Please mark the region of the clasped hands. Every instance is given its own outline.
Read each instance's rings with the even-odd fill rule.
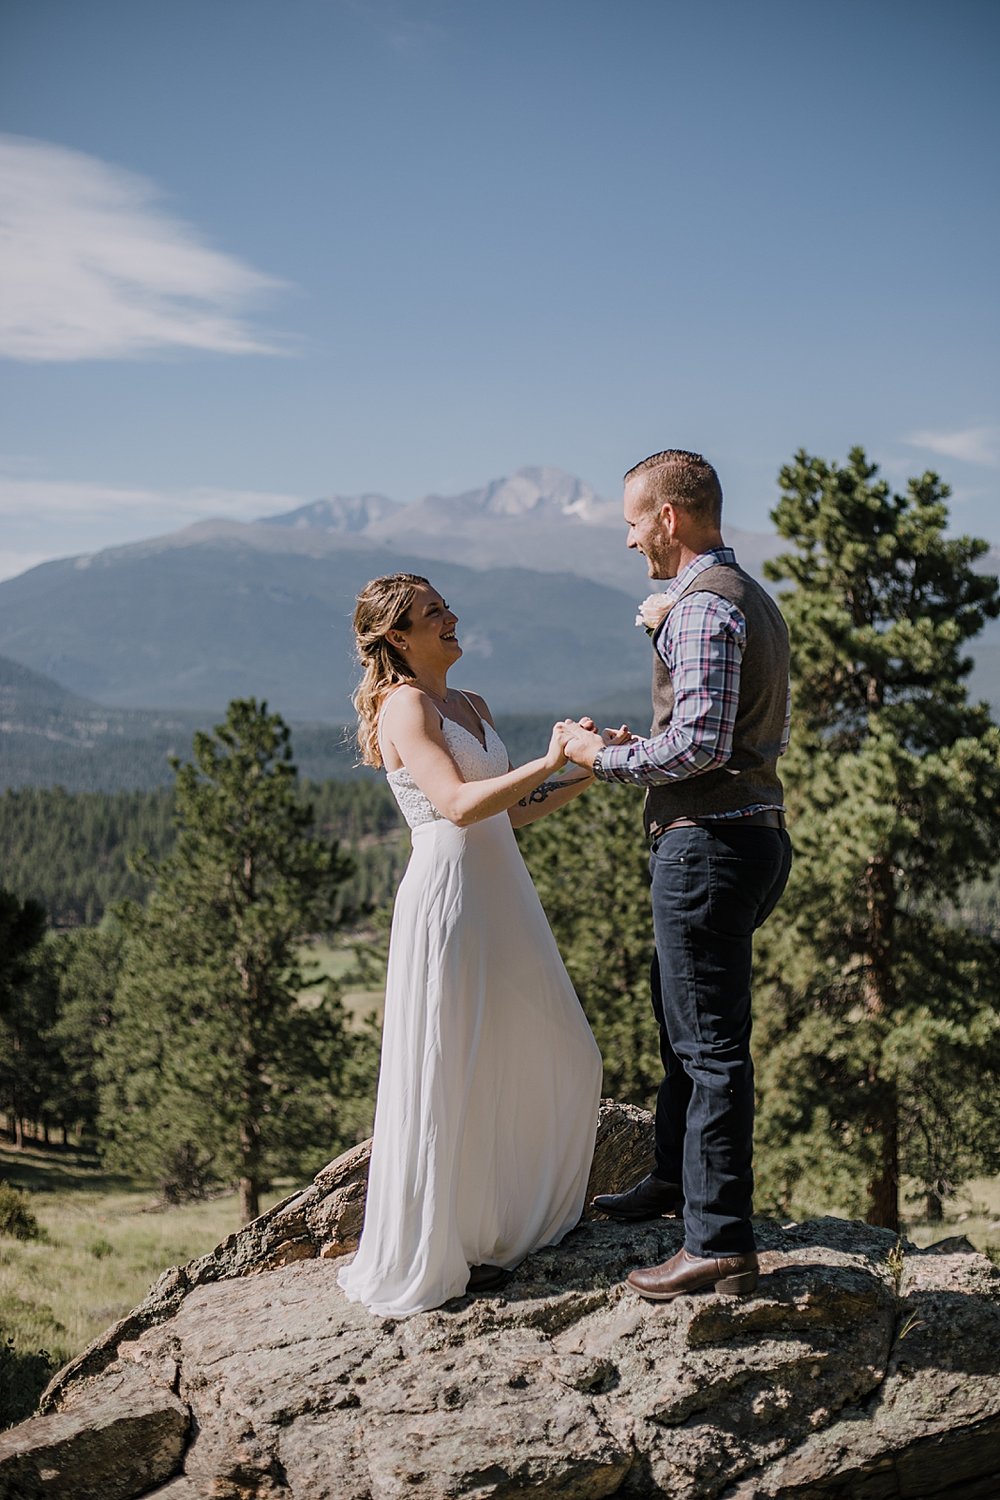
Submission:
[[[598,732],[595,722],[589,716],[582,716],[580,720],[566,719],[557,722],[553,727],[551,744],[553,749],[560,749],[564,761],[569,761],[591,772],[598,751],[608,746],[630,743],[635,737],[624,723],[617,729],[605,728]]]

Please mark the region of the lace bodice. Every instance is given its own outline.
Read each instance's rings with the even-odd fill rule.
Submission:
[[[456,764],[466,781],[476,781],[500,775],[507,771],[509,762],[506,749],[495,728],[484,720],[486,749],[475,735],[452,719],[442,718],[443,733]],[[387,773],[387,781],[408,824],[412,829],[433,821],[442,821],[442,815],[416,785],[407,769],[403,768]]]

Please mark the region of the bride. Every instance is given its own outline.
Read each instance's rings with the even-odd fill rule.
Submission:
[[[567,763],[561,745],[572,729],[556,724],[546,754],[514,770],[482,698],[448,687],[447,674],[462,653],[455,631],[457,617],[426,578],[399,572],[370,582],[358,597],[353,624],[364,677],[354,697],[363,761],[381,767],[412,831],[412,855],[397,894],[390,938],[381,1062],[364,1227],[357,1255],[337,1276],[344,1293],[378,1315],[402,1316],[438,1306],[453,1297],[498,1285],[532,1249],[558,1242],[580,1218],[593,1151],[602,1075],[600,1056],[511,830],[565,804],[591,783],[589,773],[556,783],[548,779]]]

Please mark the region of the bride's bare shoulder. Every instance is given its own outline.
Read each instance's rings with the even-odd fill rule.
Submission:
[[[424,723],[437,723],[440,718],[426,693],[414,686],[407,684],[400,684],[387,695],[382,705],[381,716],[383,724],[400,726]]]
[[[402,768],[418,742],[429,739],[439,741],[441,734],[441,719],[427,695],[420,690],[407,684],[401,684],[388,693],[382,705],[378,723],[379,746],[385,768],[390,774]]]

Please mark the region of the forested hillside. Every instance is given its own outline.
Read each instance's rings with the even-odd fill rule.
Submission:
[[[0,886],[41,902],[57,928],[97,924],[110,906],[124,898],[144,901],[150,887],[150,878],[132,866],[141,849],[157,864],[175,844],[173,788],[144,792],[68,793],[61,789],[22,788],[0,795]],[[366,777],[303,786],[303,794],[314,806],[316,830],[322,837],[340,842],[350,853],[355,868],[338,893],[337,915],[381,906],[389,900],[408,852],[405,831],[394,800],[383,780]]]
[[[22,666],[19,662],[0,655],[0,791],[22,787],[61,787],[70,792],[150,791],[173,784],[172,758],[187,758],[195,731],[209,726],[225,715],[224,702],[215,711],[115,709],[76,695],[51,678]],[[646,724],[649,713],[647,690],[613,691],[599,700],[582,700],[559,688],[547,712],[501,714],[497,722],[514,764],[533,757],[545,742],[552,720],[569,712],[589,712],[604,722]],[[338,724],[299,723],[294,725],[296,763],[303,778],[315,783],[334,778],[372,775],[358,768],[352,729]],[[462,677],[469,686],[480,685],[474,676]],[[283,709],[280,696],[273,707]]]

